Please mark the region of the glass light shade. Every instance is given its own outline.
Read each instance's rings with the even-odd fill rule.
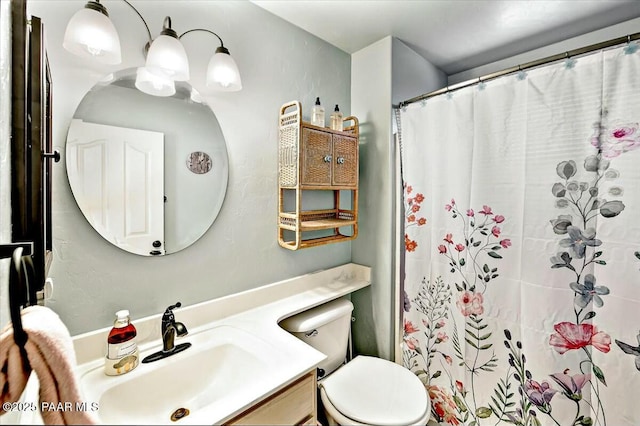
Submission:
[[[209,62],[206,77],[206,86],[221,91],[238,91],[242,89],[242,85],[239,70],[233,58],[227,53],[218,48]]]
[[[68,23],[64,36],[63,47],[70,52],[81,57],[90,57],[103,63],[113,65],[121,63],[121,51],[119,37],[113,24],[109,18],[98,11],[87,8],[83,8],[75,13]]]
[[[168,77],[175,81],[185,81],[189,79],[189,67],[187,55],[183,45],[177,38],[165,35],[159,35],[152,43],[148,51],[145,68],[150,72],[159,76],[163,76]]]
[[[139,67],[136,72],[135,87],[144,93],[155,96],[165,97],[174,95],[176,91],[175,86],[175,82],[169,78],[156,75],[150,72],[144,67]]]

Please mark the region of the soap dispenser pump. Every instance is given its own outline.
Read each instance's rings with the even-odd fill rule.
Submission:
[[[340,112],[338,104],[336,104],[333,112],[330,117],[330,127],[332,130],[343,131],[343,114]]]
[[[312,110],[311,119],[311,124],[316,126],[323,127],[325,126],[325,111],[323,106],[322,108],[319,97],[317,97],[314,106]]]

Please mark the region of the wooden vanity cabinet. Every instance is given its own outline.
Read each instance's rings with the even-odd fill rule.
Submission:
[[[317,425],[317,406],[316,375],[314,371],[305,375],[275,394],[258,403],[244,412],[224,424],[228,425]]]
[[[343,132],[313,125],[301,120],[301,103],[294,101],[282,106],[280,113],[279,142],[279,190],[278,241],[281,246],[290,250],[294,250],[355,239],[358,233],[357,223],[358,219],[359,128],[358,119],[352,116],[344,118],[345,127]],[[302,193],[311,191],[333,191],[333,203],[325,209],[302,210]],[[351,205],[346,209],[341,203],[341,192],[350,192]],[[295,204],[293,208],[285,209],[285,193],[291,194]],[[328,231],[330,235],[314,236],[310,231]],[[284,231],[291,231],[292,238]]]

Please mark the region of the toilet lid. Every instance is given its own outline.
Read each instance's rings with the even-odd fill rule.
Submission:
[[[321,385],[325,390],[327,396],[336,409],[346,416],[358,422],[376,425],[386,426],[415,423],[424,416],[429,406],[426,389],[418,377],[408,370],[397,364],[383,359],[365,356],[358,356],[321,381]]]

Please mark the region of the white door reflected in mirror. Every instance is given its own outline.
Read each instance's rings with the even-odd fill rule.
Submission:
[[[215,114],[200,94],[186,82],[175,82],[175,94],[165,97],[151,96],[135,88],[136,67],[115,72],[110,80],[98,82],[84,97],[76,109],[67,137],[66,158],[70,186],[79,208],[93,228],[110,243],[128,252],[144,256],[175,253],[188,247],[204,235],[214,222],[224,201],[228,179],[228,158],[225,140]],[[99,144],[99,140],[104,138],[103,128],[97,125],[159,134],[164,138],[162,153],[150,155],[161,164],[154,166],[146,164],[147,148],[130,145],[127,152],[130,170],[111,170],[111,163],[106,161],[107,148],[105,143]],[[113,198],[126,201],[127,205],[123,208],[122,231],[117,238],[106,232],[104,206],[97,204]],[[126,175],[131,179],[126,190],[124,186],[116,188],[111,195],[111,186],[101,180],[116,172],[121,183]],[[97,146],[84,146],[80,154],[76,146],[78,137],[76,127],[78,122],[83,123],[85,134],[81,137]],[[145,235],[149,229],[143,250],[131,244],[134,235]],[[150,230],[156,227],[156,221],[163,224],[163,235]],[[100,172],[87,180],[83,174]],[[90,165],[75,164],[80,161],[97,163]],[[141,138],[128,136],[127,142]],[[150,207],[151,199],[160,205]],[[158,173],[158,177],[151,177],[148,173]],[[163,212],[156,214],[156,206]],[[129,213],[141,215],[127,217]]]
[[[164,133],[90,123],[74,118],[69,129],[67,144],[67,172],[80,208],[94,228],[107,240],[130,252],[141,255],[164,255]]]

